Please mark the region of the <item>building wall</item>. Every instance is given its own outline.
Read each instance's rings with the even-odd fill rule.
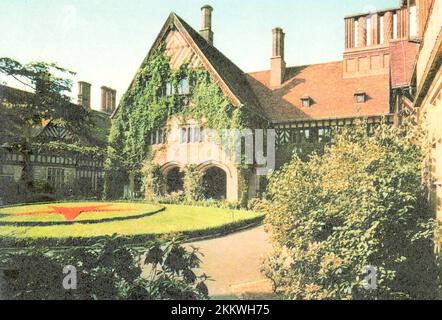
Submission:
[[[442,70],[439,70],[438,74],[432,83],[430,91],[422,103],[421,114],[421,119],[428,131],[431,144],[431,148],[429,157],[431,165],[432,181],[432,196],[434,205],[438,219],[442,221]]]
[[[86,158],[77,159],[77,157],[62,157],[51,154],[40,154],[31,156],[32,174],[34,181],[51,183],[48,179],[48,168],[63,169],[63,176],[59,176],[56,183],[60,183],[69,188],[55,189],[55,193],[73,192],[73,195],[80,196],[96,196],[102,187],[102,181],[104,176],[103,161]],[[0,178],[3,181],[11,181],[19,182],[22,174],[23,162],[22,156],[18,154],[0,151]],[[7,185],[2,185],[0,191],[0,202],[4,196],[3,191],[6,191]],[[76,184],[77,181],[81,183],[81,187]]]
[[[180,140],[181,128],[196,127],[200,126],[194,121],[187,121],[183,124],[180,119],[174,118],[169,123],[169,131],[165,145],[153,145],[154,161],[162,167],[163,173],[167,176],[170,170],[177,167],[183,170],[188,165],[196,165],[202,172],[213,167],[217,167],[225,172],[227,177],[227,201],[234,202],[239,201],[240,195],[240,173],[235,164],[214,139],[205,139],[201,142],[183,143]]]
[[[421,122],[427,130],[431,145],[428,156],[431,172],[431,194],[432,202],[437,218],[442,222],[442,72],[440,61],[442,58],[442,0],[420,0],[419,7],[420,34],[422,38],[419,54],[416,66],[417,96],[416,105],[419,109],[419,118]]]
[[[434,57],[437,53],[438,48],[437,44],[441,41],[440,37],[442,26],[442,0],[434,0],[433,6],[428,21],[426,21],[426,25],[425,32],[422,38],[422,44],[420,50],[416,68],[417,72],[416,76],[418,85],[423,84],[429,68],[430,67],[429,63]]]
[[[22,166],[16,165],[4,165],[2,169],[2,175],[8,176],[12,176],[15,182],[18,182],[21,176],[22,170]]]

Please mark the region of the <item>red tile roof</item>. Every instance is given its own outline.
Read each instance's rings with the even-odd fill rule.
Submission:
[[[348,118],[385,115],[390,114],[390,82],[389,75],[367,76],[343,79],[343,61],[336,62],[288,68],[286,72],[286,81],[279,89],[270,90],[270,71],[255,72],[248,74],[250,84],[267,115],[274,122],[279,123],[292,122],[298,120]],[[365,92],[368,100],[364,103],[356,103],[354,94],[359,91]],[[312,100],[311,107],[301,107],[301,100],[302,96],[309,96]]]
[[[400,41],[394,41],[390,42],[390,58],[391,80],[391,84],[393,88],[405,86],[409,86],[411,82],[418,52],[418,44],[410,42],[406,40]]]

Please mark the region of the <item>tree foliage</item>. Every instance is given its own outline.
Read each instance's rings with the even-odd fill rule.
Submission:
[[[92,133],[93,124],[88,110],[72,104],[68,95],[72,87],[72,82],[68,77],[74,73],[54,64],[41,62],[35,62],[27,64],[22,64],[10,58],[0,58],[0,73],[12,78],[21,83],[28,88],[29,92],[14,90],[5,90],[0,93],[0,117],[3,121],[0,127],[0,144],[9,150],[19,153],[23,156],[23,170],[21,180],[22,192],[27,193],[32,185],[32,172],[30,156],[35,150],[45,147],[38,135],[39,129],[50,121],[54,125],[67,129],[72,134],[68,143],[57,142],[57,150],[71,151],[73,147],[79,149],[84,145],[85,139],[95,144],[97,142]]]
[[[307,163],[296,158],[270,179],[268,194],[271,200],[267,207],[266,224],[272,235],[275,251],[266,261],[265,273],[274,283],[276,291],[287,299],[413,299],[434,298],[435,273],[433,251],[433,221],[426,204],[425,189],[422,182],[421,170],[423,155],[420,145],[416,143],[417,135],[407,127],[395,128],[383,125],[370,135],[364,123],[344,129],[335,135],[336,144],[326,149],[323,156],[313,155]],[[365,290],[364,271],[365,266],[374,266],[377,270],[377,290]]]

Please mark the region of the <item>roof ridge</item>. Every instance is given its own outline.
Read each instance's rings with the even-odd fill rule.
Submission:
[[[181,23],[183,23],[188,27],[192,29],[198,37],[207,42],[207,45],[214,49],[215,50],[227,60],[231,63],[243,73],[246,74],[243,70],[230,59],[225,55],[218,49],[213,45],[212,45],[208,42],[191,26],[184,20],[178,15],[176,13],[175,16],[179,19]]]
[[[258,98],[249,83],[245,72],[219,50],[214,46],[209,43],[192,27],[184,20],[179,15],[175,14],[176,18],[195,45],[208,62],[238,101],[242,104],[252,109],[261,117],[268,118]]]
[[[314,66],[317,66],[329,64],[336,64],[341,63],[344,61],[342,60],[337,60],[333,61],[326,62],[307,64],[301,65],[297,65],[286,67],[286,69],[298,68]],[[266,72],[270,72],[272,70],[270,69],[264,69],[266,70],[261,70],[248,72],[245,74],[249,75]]]

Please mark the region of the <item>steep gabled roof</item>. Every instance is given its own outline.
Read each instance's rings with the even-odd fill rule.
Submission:
[[[255,109],[262,115],[263,111],[258,100],[248,82],[246,74],[228,58],[217,49],[211,45],[197,32],[183,20],[179,16],[175,15],[175,16],[187,32],[196,45],[201,51],[204,56],[215,70],[221,79],[229,88],[232,93],[240,102],[242,104]]]
[[[204,66],[218,84],[223,92],[229,99],[234,106],[238,107],[243,105],[260,117],[267,118],[263,110],[248,81],[245,73],[229,59],[213,46],[208,43],[203,37],[181,18],[174,13],[171,13],[145,59],[149,59],[165,38],[169,30],[174,27],[179,31],[189,45],[196,53]]]

